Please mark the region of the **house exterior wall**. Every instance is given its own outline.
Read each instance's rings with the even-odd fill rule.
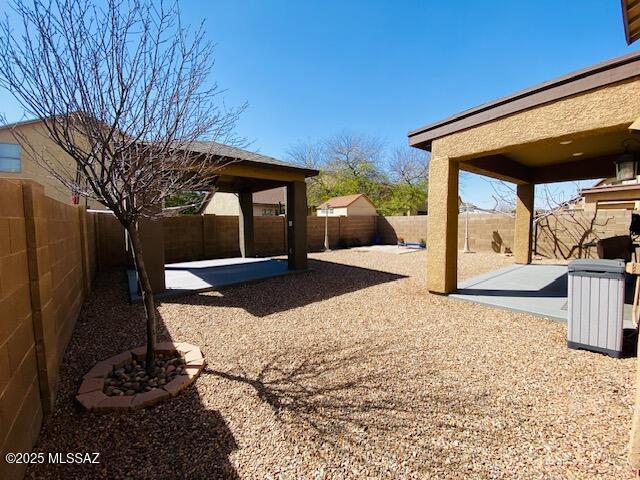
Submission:
[[[232,215],[239,215],[240,208],[239,205],[238,195],[234,193],[220,192],[216,192],[213,196],[203,213],[206,214],[223,215],[227,216]],[[275,204],[269,204],[253,203],[253,216],[264,216],[277,215],[279,205]]]
[[[376,216],[377,212],[374,206],[364,198],[359,198],[346,207],[335,207],[329,210],[328,215],[329,217],[352,216]],[[319,209],[315,212],[317,216],[322,217],[327,216],[326,209]]]
[[[365,199],[361,197],[356,200],[350,205],[347,208],[347,216],[373,216],[377,215],[377,211],[373,205]]]
[[[41,152],[37,155],[42,155],[42,159],[53,165],[57,165],[61,171],[65,171],[74,176],[76,169],[74,160],[47,137],[41,124],[35,122],[17,126],[20,136],[24,137],[29,145],[21,145],[21,173],[0,172],[0,178],[21,179],[30,179],[44,186],[44,195],[66,204],[71,204],[72,196],[71,191],[50,175],[44,167],[42,167],[31,152]],[[8,129],[0,129],[0,143],[18,144],[23,143]],[[103,209],[102,205],[92,200],[81,199],[80,203],[91,208]]]
[[[233,193],[220,192],[216,192],[205,209],[204,214],[227,215],[239,215],[239,202],[237,194]]]

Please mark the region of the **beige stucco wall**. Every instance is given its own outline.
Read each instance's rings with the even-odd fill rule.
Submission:
[[[347,207],[347,216],[373,216],[377,215],[376,209],[373,205],[363,198],[359,198]]]
[[[204,214],[227,215],[239,215],[239,209],[240,211],[238,195],[234,193],[219,192],[214,194],[212,199],[205,209]],[[278,205],[262,204],[253,204],[253,216],[276,215]],[[264,209],[270,210],[273,213],[263,213]]]
[[[211,200],[205,209],[204,214],[228,215],[239,215],[239,202],[237,194],[233,193],[217,192],[213,196]]]
[[[640,78],[608,86],[524,111],[434,140],[432,146],[432,156],[446,156],[452,159],[464,159],[479,155],[499,153],[511,146],[526,144],[553,138],[610,129],[629,125],[640,117]]]
[[[71,204],[72,195],[70,190],[55,178],[41,165],[43,161],[55,167],[57,172],[64,172],[68,178],[75,178],[76,167],[73,159],[49,139],[40,123],[30,123],[16,126],[17,134],[13,133],[10,129],[0,129],[0,143],[21,144],[21,173],[0,172],[0,178],[29,179],[35,181],[43,186],[45,195],[66,204]],[[100,204],[92,200],[81,199],[80,203],[91,208],[105,208]]]

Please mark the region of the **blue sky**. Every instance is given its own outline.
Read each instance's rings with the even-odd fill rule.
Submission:
[[[225,90],[225,102],[234,105],[250,103],[238,126],[238,133],[249,138],[260,152],[284,159],[290,146],[300,141],[321,139],[342,130],[381,136],[390,147],[406,144],[407,131],[468,108],[565,73],[634,50],[625,44],[619,0],[549,1],[545,0],[513,1],[350,1],[218,0],[212,1],[180,0],[187,22],[194,24],[205,18],[208,35],[217,45],[214,77]],[[467,200],[485,206],[491,205],[489,185],[472,175],[463,181],[463,194]],[[0,108],[10,121],[22,117],[21,111],[5,92],[0,92]]]

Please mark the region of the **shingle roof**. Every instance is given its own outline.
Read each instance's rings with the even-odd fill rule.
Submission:
[[[269,156],[246,150],[237,147],[226,145],[211,141],[202,141],[198,142],[192,142],[190,146],[193,152],[217,155],[224,157],[232,158],[248,162],[270,165],[288,169],[304,171],[308,176],[317,175],[317,171],[279,160]]]
[[[365,194],[359,193],[361,194],[355,194],[344,196],[330,198],[330,199],[317,206],[318,209],[324,209],[328,203],[333,208],[342,208],[347,207],[358,199],[362,197],[367,201],[373,205],[372,203]]]
[[[258,164],[264,164],[286,169],[304,172],[305,176],[316,176],[319,172],[315,170],[282,161],[275,158],[246,150],[240,148],[211,141],[195,141],[190,144],[190,150],[197,153],[212,154]],[[37,118],[0,125],[0,130],[33,123],[41,122],[42,118]]]

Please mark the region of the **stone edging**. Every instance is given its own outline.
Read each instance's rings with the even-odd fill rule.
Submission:
[[[185,361],[185,373],[178,375],[171,381],[159,388],[155,388],[149,391],[133,395],[107,396],[103,391],[106,377],[115,369],[120,368],[135,358],[144,359],[146,351],[146,346],[136,348],[111,357],[98,363],[86,374],[76,396],[76,400],[88,411],[103,412],[115,411],[119,412],[139,409],[154,405],[177,394],[189,386],[201,372],[205,364],[205,360],[199,347],[183,342],[161,342],[156,345],[156,352],[161,354],[180,353]]]

